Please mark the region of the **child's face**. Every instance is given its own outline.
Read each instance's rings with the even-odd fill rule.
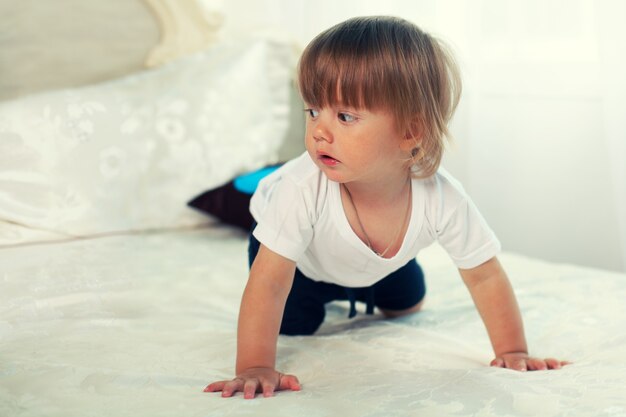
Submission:
[[[330,106],[319,109],[307,107],[305,145],[309,154],[318,167],[332,180],[340,183],[359,182],[365,183],[379,181],[395,177],[406,172],[406,161],[410,156],[410,145],[404,134],[399,131],[394,117],[386,112],[382,112],[336,106]]]

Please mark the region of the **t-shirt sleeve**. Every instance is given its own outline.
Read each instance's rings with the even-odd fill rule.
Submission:
[[[437,188],[439,192],[437,216],[435,231],[438,242],[447,252],[457,267],[463,269],[471,269],[487,261],[498,254],[501,249],[501,244],[494,233],[469,197],[460,185],[452,180],[444,178]]]
[[[310,206],[310,199],[302,188],[288,177],[277,179],[273,177],[268,179],[269,185],[262,183],[252,199],[251,208],[252,214],[258,224],[252,233],[256,239],[271,250],[293,261],[297,262],[308,246],[313,236],[313,227]]]

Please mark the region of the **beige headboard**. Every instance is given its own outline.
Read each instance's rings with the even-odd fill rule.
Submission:
[[[194,0],[107,0],[103,1],[67,0],[42,1],[38,0],[0,0],[0,14],[2,21],[0,25],[0,101],[44,90],[84,85],[121,76],[151,66],[158,65],[178,56],[194,52],[208,46],[215,37],[220,23],[220,15],[208,13]]]

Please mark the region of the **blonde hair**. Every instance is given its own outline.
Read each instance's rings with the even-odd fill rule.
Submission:
[[[394,17],[377,16],[353,18],[327,29],[312,40],[305,49],[298,64],[298,86],[303,99],[309,105],[320,108],[340,104],[350,107],[389,111],[393,114],[401,131],[417,138],[411,162],[413,175],[422,178],[431,176],[438,168],[443,155],[445,138],[449,137],[448,122],[452,118],[460,97],[461,83],[459,72],[453,57],[444,44],[408,21]]]

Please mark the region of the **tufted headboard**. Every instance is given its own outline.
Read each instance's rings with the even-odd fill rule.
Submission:
[[[214,42],[221,19],[219,13],[206,11],[194,0],[112,0],[100,1],[66,0],[45,1],[35,0],[0,0],[0,14],[2,21],[0,28],[0,100],[5,100],[47,90],[79,86],[115,78],[166,62],[174,58],[201,50]]]

